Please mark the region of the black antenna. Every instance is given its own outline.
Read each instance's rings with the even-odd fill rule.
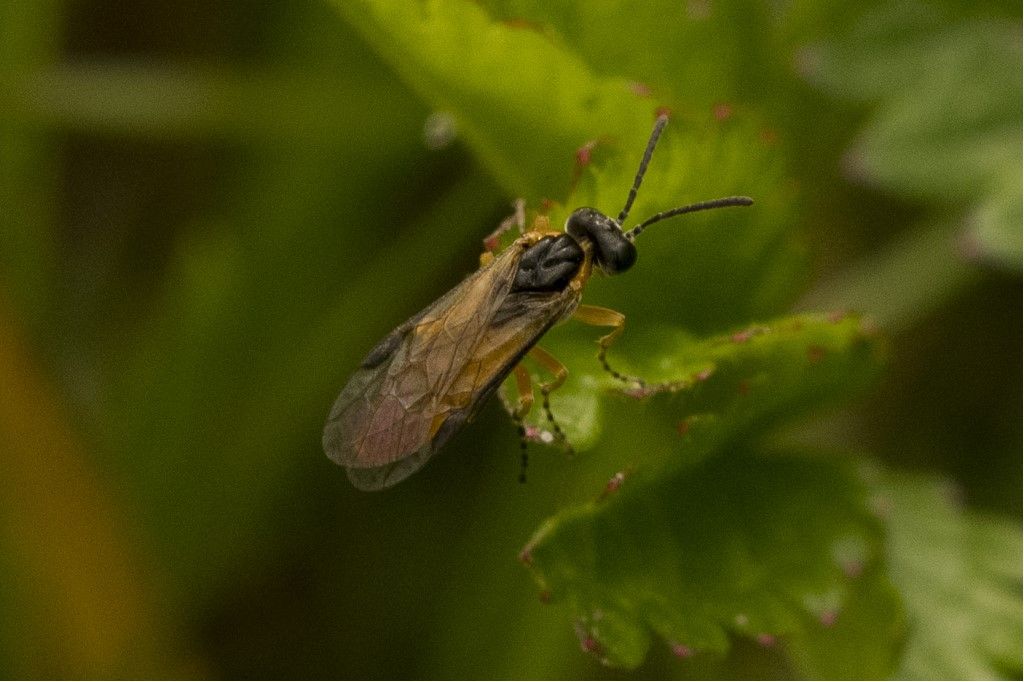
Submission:
[[[639,188],[661,133],[668,121],[668,115],[663,113],[658,116],[635,178],[633,185],[629,192],[628,198],[624,207],[620,212],[617,219],[617,223],[621,227],[628,216],[630,210],[636,197]]]
[[[624,234],[627,239],[632,241],[650,225],[665,219],[673,217],[678,215],[711,209],[736,206],[748,206],[753,204],[753,200],[745,196],[733,196],[698,203],[680,207],[661,212],[649,218]]]
[[[754,203],[751,198],[743,196],[735,196],[706,201],[661,212],[649,218],[625,233],[627,240],[632,241],[650,225],[665,219],[687,213],[717,208],[737,206],[748,206]],[[667,113],[660,113],[657,118],[625,205],[619,214],[616,222],[621,227],[626,219],[634,202],[659,138],[669,119]]]

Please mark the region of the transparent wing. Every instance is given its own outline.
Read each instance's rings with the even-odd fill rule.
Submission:
[[[345,467],[355,487],[374,491],[395,484],[418,470],[471,417],[539,337],[578,302],[578,295],[570,292],[509,292],[522,249],[517,243],[507,249],[488,267],[478,271],[394,331],[369,354],[341,392],[328,417],[323,436],[324,451],[335,462]]]

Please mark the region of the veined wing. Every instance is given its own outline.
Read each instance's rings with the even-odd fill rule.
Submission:
[[[346,467],[353,485],[364,490],[376,490],[395,484],[418,470],[478,409],[536,341],[578,303],[578,294],[568,289],[556,292],[510,292],[511,286],[524,246],[519,241],[507,248],[491,265],[476,272],[421,312],[396,329],[371,351],[337,398],[325,426],[323,441],[325,451],[334,462]]]

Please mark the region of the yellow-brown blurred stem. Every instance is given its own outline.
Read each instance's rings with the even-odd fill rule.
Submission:
[[[69,424],[56,391],[41,377],[17,331],[15,321],[0,291],[0,450],[0,541],[9,553],[5,562],[15,574],[19,603],[32,609],[20,618],[18,626],[40,649],[31,660],[14,662],[31,669],[20,671],[27,676],[114,677],[180,677],[203,676],[203,666],[180,650],[184,648],[169,635],[171,630],[148,587],[149,582],[124,533],[131,525],[104,487]]]

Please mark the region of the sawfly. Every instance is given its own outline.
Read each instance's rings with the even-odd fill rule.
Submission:
[[[534,404],[530,375],[520,363],[527,354],[552,373],[554,379],[539,386],[553,424],[546,396],[563,383],[568,372],[559,361],[535,344],[554,325],[570,317],[613,330],[599,339],[598,358],[605,369],[623,381],[635,380],[609,368],[604,351],[623,332],[625,316],[613,310],[580,304],[583,288],[595,269],[611,276],[633,267],[638,254],[633,241],[650,225],[673,216],[714,208],[751,205],[750,197],[729,197],[680,207],[658,213],[628,230],[622,229],[668,117],[658,116],[624,207],[614,219],[593,208],[577,208],[566,221],[564,232],[551,231],[542,217],[526,232],[521,202],[516,213],[485,240],[480,269],[390,333],[370,351],[336,399],[325,425],[322,444],[329,459],[346,468],[350,481],[361,490],[379,490],[398,483],[418,470],[474,415],[510,374],[514,374],[519,400],[510,408],[523,436],[522,420]],[[521,235],[505,249],[498,251],[499,235],[517,224]]]

